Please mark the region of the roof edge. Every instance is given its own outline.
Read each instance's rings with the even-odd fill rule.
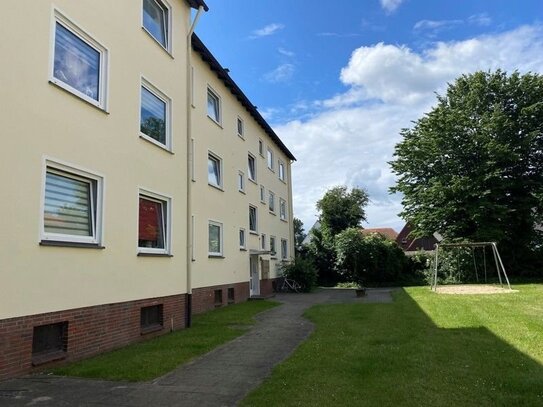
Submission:
[[[202,0],[187,0],[187,2],[191,8],[198,9],[201,5],[203,8],[205,12],[209,11],[209,8],[206,3]]]
[[[218,77],[245,108],[266,133],[289,159],[295,161],[297,160],[266,121],[235,82],[230,76],[227,70],[225,70],[197,35],[193,32],[192,37],[192,46],[195,51],[199,53],[203,60],[210,66],[211,70],[216,73]]]

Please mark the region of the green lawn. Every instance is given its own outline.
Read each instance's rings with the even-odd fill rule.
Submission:
[[[158,377],[170,371],[179,365],[195,357],[206,353],[214,348],[243,334],[254,322],[254,316],[258,313],[278,305],[278,303],[269,301],[250,301],[219,309],[194,317],[192,327],[143,342],[131,345],[109,353],[57,368],[52,370],[53,374],[113,380],[139,381],[148,380]]]
[[[396,406],[543,406],[543,285],[529,284],[514,287],[520,292],[512,294],[465,296],[437,295],[424,286],[398,291],[393,304],[358,304],[322,305],[311,308],[306,314],[316,325],[316,331],[289,359],[275,368],[272,377],[247,397],[241,405],[248,406]]]

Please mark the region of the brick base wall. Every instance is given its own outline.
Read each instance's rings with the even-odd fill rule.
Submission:
[[[200,314],[218,307],[228,305],[229,302],[228,297],[228,288],[234,288],[234,299],[233,303],[238,303],[246,301],[249,297],[249,282],[242,282],[233,284],[219,285],[192,289],[192,314]],[[222,301],[215,303],[215,291],[220,290],[222,294]]]
[[[185,327],[186,294],[95,306],[7,319],[0,320],[0,380],[31,372],[54,363],[69,361],[73,361],[107,351],[135,342]],[[37,358],[32,359],[33,327],[67,321],[68,327],[67,334],[66,353],[56,354],[55,361],[43,364],[49,358],[42,356],[39,361],[39,366],[35,366],[38,362]],[[140,325],[140,311],[142,307],[160,304],[163,308],[163,326],[143,335]]]
[[[264,297],[268,297],[272,295],[273,295],[273,279],[264,279],[260,280],[260,295]]]

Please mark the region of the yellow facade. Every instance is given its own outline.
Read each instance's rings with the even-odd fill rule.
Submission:
[[[187,108],[187,37],[190,27],[190,8],[186,1],[169,0],[171,24],[171,51],[166,51],[142,26],[142,1],[70,0],[41,1],[21,0],[10,4],[10,13],[4,13],[0,26],[3,63],[0,67],[4,104],[0,112],[3,136],[0,159],[3,175],[3,198],[0,203],[2,233],[0,237],[0,319],[89,306],[185,293],[192,288],[247,281],[249,277],[249,249],[260,248],[259,235],[249,235],[248,206],[250,202],[258,207],[259,234],[276,235],[279,258],[282,238],[288,239],[288,256],[293,255],[292,208],[290,186],[290,161],[194,51],[192,58],[194,69],[194,107]],[[43,238],[43,199],[46,162],[100,176],[103,191],[100,248],[39,245]],[[108,58],[104,73],[106,96],[101,108],[50,81],[54,53],[54,26],[59,14],[103,47]],[[170,222],[168,256],[150,257],[138,256],[138,199],[141,189],[169,198]],[[140,96],[143,79],[168,97],[171,116],[171,144],[169,149],[157,146],[140,134]],[[213,189],[207,182],[207,150],[222,156],[224,167],[224,191]],[[224,258],[208,258],[208,219],[223,222]],[[280,157],[287,169],[287,183],[281,182],[276,174],[267,169],[265,159],[258,154],[258,139],[274,150],[276,164]],[[206,114],[207,85],[220,94],[223,118],[221,127],[211,121]],[[236,175],[240,169],[247,175],[247,152],[253,153],[257,161],[258,185],[246,179],[246,194],[237,191]],[[191,111],[191,136],[194,140],[194,181],[188,182],[187,113]],[[258,196],[260,183],[276,194],[276,215],[271,215]],[[238,236],[240,226],[247,230],[247,251],[240,251]],[[245,123],[245,141],[236,135],[236,119],[239,115]],[[287,201],[287,222],[279,219],[279,197]],[[188,228],[192,215],[194,219],[193,236]],[[187,195],[192,209],[188,214]]]

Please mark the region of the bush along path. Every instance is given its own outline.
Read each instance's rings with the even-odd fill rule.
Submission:
[[[40,375],[0,382],[0,406],[22,406],[31,403],[43,406],[76,405],[109,406],[169,406],[173,405],[194,406],[234,406],[250,391],[257,387],[270,374],[273,367],[288,357],[300,343],[306,339],[313,330],[314,326],[302,316],[303,312],[313,305],[321,303],[357,301],[352,290],[322,290],[309,294],[282,294],[275,298],[284,304],[256,316],[257,323],[244,335],[210,352],[151,382],[138,383],[118,382]],[[368,298],[362,301],[372,300]]]

